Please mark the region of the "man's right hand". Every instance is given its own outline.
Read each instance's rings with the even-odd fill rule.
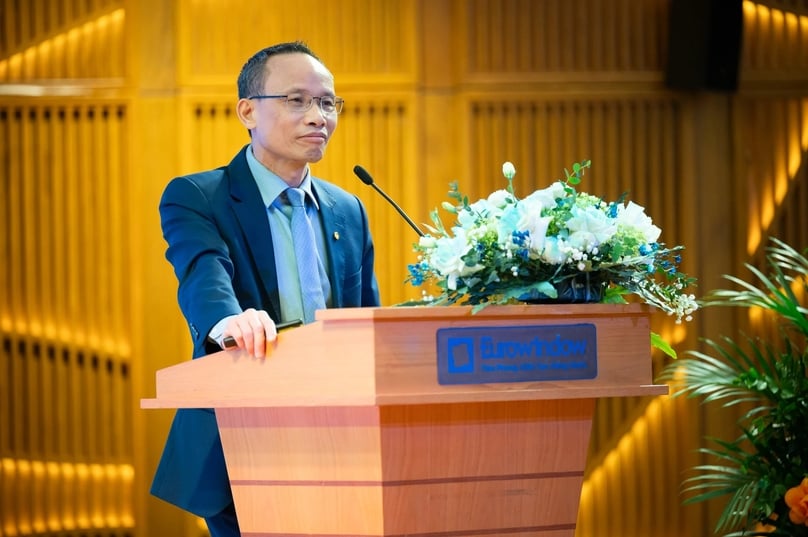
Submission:
[[[235,342],[235,346],[226,348],[242,348],[251,356],[257,358],[266,358],[268,347],[277,341],[277,330],[275,324],[266,311],[249,308],[240,314],[232,316],[227,323],[223,332],[223,336],[226,340],[229,336]]]

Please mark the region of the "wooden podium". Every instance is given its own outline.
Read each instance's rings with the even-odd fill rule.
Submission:
[[[473,315],[470,307],[407,307],[318,310],[317,322],[284,332],[268,359],[256,360],[239,351],[222,352],[157,371],[156,398],[142,400],[142,408],[215,408],[242,534],[246,537],[306,535],[329,536],[425,536],[573,537],[596,398],[664,394],[668,387],[652,385],[649,320],[651,310],[644,305],[522,305],[489,307]],[[441,384],[438,380],[438,334],[488,333],[509,330],[547,330],[588,325],[596,335],[596,376],[587,379]],[[499,343],[500,367],[505,368],[510,346]],[[469,371],[466,362],[449,366]]]

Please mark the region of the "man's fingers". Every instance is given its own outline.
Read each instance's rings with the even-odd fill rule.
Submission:
[[[265,311],[251,308],[232,318],[225,330],[225,339],[232,338],[234,345],[226,348],[238,347],[248,352],[253,357],[262,358],[266,357],[267,343],[275,341],[277,336],[275,324]]]

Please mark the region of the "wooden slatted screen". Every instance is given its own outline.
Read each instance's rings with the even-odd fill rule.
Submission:
[[[3,148],[0,242],[5,257],[0,274],[0,350],[1,361],[0,480],[3,494],[0,503],[1,535],[17,535],[102,528],[123,536],[134,525],[131,357],[128,329],[132,322],[128,306],[132,291],[126,276],[130,260],[127,171],[122,149],[126,144],[127,117],[123,104],[94,102],[72,105],[45,103],[0,106],[0,144]]]

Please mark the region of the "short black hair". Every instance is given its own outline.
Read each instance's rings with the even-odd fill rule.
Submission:
[[[306,44],[300,41],[281,43],[262,49],[249,58],[242,68],[237,80],[238,96],[239,99],[261,94],[264,89],[264,84],[266,75],[265,68],[268,59],[275,55],[294,53],[301,53],[306,54],[319,61],[321,61],[308,47]]]

